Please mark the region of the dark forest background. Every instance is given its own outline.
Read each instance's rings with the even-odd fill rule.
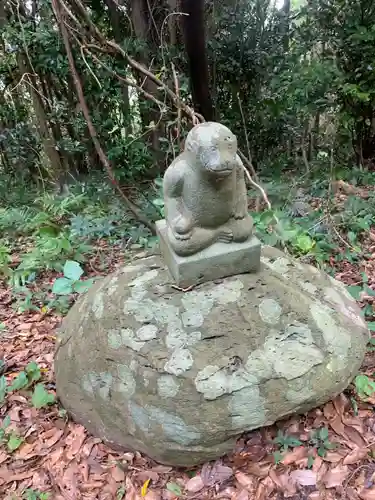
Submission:
[[[253,185],[249,185],[249,204],[259,237],[268,244],[281,246],[304,258],[329,267],[334,259],[355,259],[362,254],[361,244],[374,219],[374,196],[356,197],[356,187],[374,184],[375,92],[375,3],[371,0],[311,0],[276,4],[269,0],[5,0],[0,3],[0,265],[2,276],[26,280],[46,269],[61,270],[66,259],[87,262],[93,240],[102,239],[121,249],[151,247],[155,243],[154,222],[164,215],[160,181],[166,168],[182,148],[187,131],[200,120],[217,120],[229,126],[237,135],[246,166],[254,181],[265,189],[266,197]],[[347,196],[341,207],[332,204],[332,197],[342,188]]]

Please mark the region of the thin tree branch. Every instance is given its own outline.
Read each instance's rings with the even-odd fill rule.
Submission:
[[[125,202],[127,206],[134,216],[138,220],[148,227],[153,234],[155,234],[155,227],[142,213],[139,209],[125,194],[121,189],[115,178],[112,167],[99,142],[96,130],[91,119],[87,104],[84,95],[82,85],[77,72],[69,40],[69,36],[61,14],[59,0],[52,0],[52,5],[60,30],[63,40],[73,78],[81,108],[86,121],[93,142],[98,155],[113,185]]]

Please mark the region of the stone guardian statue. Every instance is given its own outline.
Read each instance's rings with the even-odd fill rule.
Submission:
[[[168,240],[175,253],[180,256],[186,256],[194,254],[217,242],[229,243],[246,241],[252,233],[253,223],[247,208],[247,195],[243,165],[237,153],[237,138],[225,125],[213,122],[196,125],[188,134],[183,153],[178,156],[167,169],[164,176],[163,187]]]

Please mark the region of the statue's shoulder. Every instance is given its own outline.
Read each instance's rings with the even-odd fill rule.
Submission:
[[[191,169],[190,162],[190,154],[184,152],[175,158],[166,170],[164,176],[164,180],[172,180],[176,181],[183,178],[187,175],[189,175],[190,167]]]
[[[163,181],[165,193],[171,195],[169,196],[174,196],[181,193],[184,185],[185,180],[191,173],[189,162],[189,155],[184,152],[177,156],[166,170],[164,174]]]

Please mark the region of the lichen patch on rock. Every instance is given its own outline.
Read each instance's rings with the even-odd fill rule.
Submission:
[[[179,383],[178,383],[176,378],[170,375],[161,375],[157,380],[158,394],[162,397],[164,398],[173,397],[178,393],[179,387]]]
[[[165,365],[164,368],[166,372],[176,375],[180,375],[188,370],[192,367],[193,363],[193,359],[192,355],[188,349],[184,348],[176,348],[173,352],[169,360]]]
[[[282,311],[281,307],[277,301],[271,298],[266,298],[260,302],[259,307],[259,314],[262,319],[265,323],[272,324],[278,324]]]

